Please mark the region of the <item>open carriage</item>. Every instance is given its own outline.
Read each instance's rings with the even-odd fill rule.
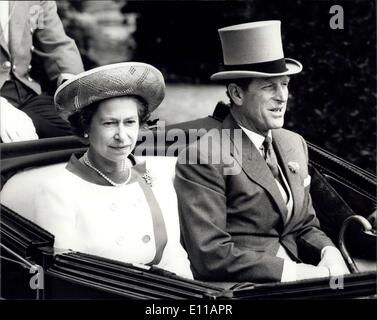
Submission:
[[[154,267],[137,266],[77,252],[54,252],[54,236],[31,221],[1,204],[0,235],[1,253],[0,257],[1,269],[1,297],[7,299],[210,299],[296,299],[366,297],[376,296],[376,223],[375,219],[377,182],[375,176],[309,143],[310,173],[312,177],[311,192],[313,203],[323,230],[340,248],[349,266],[352,273],[341,279],[322,278],[283,283],[212,283],[185,279],[164,270]],[[20,202],[33,194],[33,183],[39,179],[53,179],[54,164],[67,162],[73,152],[84,153],[87,147],[74,136],[36,140],[35,141],[3,144],[1,155],[1,180],[2,192],[18,192]],[[154,130],[149,133],[154,139],[147,141],[140,139],[139,144],[143,144],[144,149],[142,157],[148,157],[148,161],[159,159],[168,179],[174,180],[174,168],[178,153],[189,141],[188,129],[210,129],[218,123],[219,114],[212,116],[168,127],[163,130]],[[184,143],[168,138],[174,130],[183,130],[187,138]],[[154,142],[165,141],[163,145]]]

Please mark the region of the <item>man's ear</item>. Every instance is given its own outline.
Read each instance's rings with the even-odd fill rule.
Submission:
[[[242,106],[244,98],[244,93],[241,87],[234,83],[230,83],[229,85],[228,83],[228,92],[230,97],[234,104],[238,106]]]

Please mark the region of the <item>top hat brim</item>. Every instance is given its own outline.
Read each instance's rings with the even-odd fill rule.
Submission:
[[[110,98],[126,96],[139,96],[147,103],[149,113],[157,108],[165,97],[165,84],[163,76],[159,70],[148,64],[137,62],[125,62],[107,65],[95,68],[81,73],[63,83],[57,90],[54,97],[55,104],[62,117],[66,119],[72,114],[91,104]]]
[[[218,72],[212,75],[211,75],[210,79],[214,81],[222,81],[238,79],[253,78],[260,78],[273,77],[296,74],[302,71],[303,68],[301,63],[296,60],[288,58],[285,58],[286,67],[287,71],[276,73],[272,73],[256,71],[248,70],[231,70]]]

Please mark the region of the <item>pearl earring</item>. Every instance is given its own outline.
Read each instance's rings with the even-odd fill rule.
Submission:
[[[89,137],[88,133],[84,133],[84,138],[88,138]]]

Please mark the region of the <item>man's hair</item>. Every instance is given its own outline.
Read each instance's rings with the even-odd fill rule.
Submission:
[[[85,107],[81,110],[71,115],[68,119],[74,132],[78,136],[83,137],[88,131],[93,117],[97,111],[101,102],[106,100],[106,99],[93,103]],[[137,108],[138,112],[139,124],[141,126],[146,123],[150,116],[148,105],[144,99],[138,96],[131,95],[128,97],[134,98],[137,102]]]
[[[229,80],[224,83],[226,87],[226,94],[230,101],[230,106],[232,106],[234,102],[233,101],[229,93],[229,92],[228,88],[229,84],[233,83],[240,87],[242,90],[246,91],[253,80],[253,78],[245,78],[243,79],[239,79]]]

